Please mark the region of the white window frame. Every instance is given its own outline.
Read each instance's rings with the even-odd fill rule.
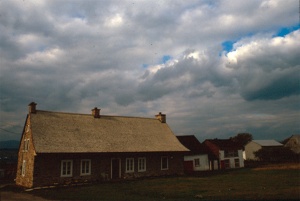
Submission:
[[[134,158],[126,158],[126,173],[130,173],[134,172]]]
[[[234,158],[235,168],[239,168],[240,166],[240,162],[239,158],[236,158],[235,160]]]
[[[138,159],[138,172],[145,172],[146,170],[146,158],[145,157],[141,157],[139,158]]]
[[[81,162],[80,171],[80,175],[83,176],[87,175],[91,175],[91,160],[89,159],[82,159]],[[88,172],[87,170],[88,167]],[[84,166],[85,164],[85,168]]]
[[[30,140],[29,139],[25,139],[24,142],[24,150],[26,153],[29,149],[29,142]]]
[[[161,170],[168,170],[169,168],[169,160],[167,156],[162,156],[161,159]],[[166,167],[164,167],[163,160],[166,159]]]
[[[72,177],[73,173],[73,160],[62,160],[61,163],[61,177]],[[64,167],[65,163],[67,166],[66,167],[66,168],[67,169],[71,169],[69,170],[70,172],[71,173],[67,173],[68,172],[66,169],[66,172],[65,174],[64,171]],[[67,165],[67,164],[69,164],[71,165]]]
[[[22,164],[21,173],[22,176],[25,176],[26,172],[26,160],[23,160]]]
[[[29,132],[30,130],[30,125],[29,124],[27,125],[26,126],[25,132]]]
[[[227,158],[238,157],[238,150],[225,150],[224,153],[224,158]]]
[[[194,161],[194,166],[196,167],[200,167],[200,158],[195,158]]]
[[[225,169],[227,169],[231,168],[230,165],[230,160],[229,159],[225,159],[224,161],[224,165]]]

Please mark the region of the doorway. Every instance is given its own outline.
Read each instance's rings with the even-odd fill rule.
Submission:
[[[111,159],[111,179],[118,179],[120,178],[121,168],[121,163],[120,159],[116,158],[112,158],[114,159]]]

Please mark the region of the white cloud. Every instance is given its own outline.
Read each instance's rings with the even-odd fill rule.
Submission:
[[[299,40],[300,35],[300,31],[295,31],[284,37],[266,38],[261,38],[249,41],[245,43],[240,42],[234,51],[230,52],[226,55],[227,60],[225,65],[229,68],[235,69],[235,75],[238,76],[241,93],[243,97],[250,100],[255,99],[274,99],[281,98],[285,96],[295,95],[299,93],[299,89],[297,85],[297,72],[299,69],[300,64],[297,58],[300,53],[300,44]],[[288,81],[284,81],[286,77],[290,77]]]
[[[19,122],[22,128],[28,102],[37,101],[40,109],[89,113],[94,106],[101,107],[103,112],[109,114],[140,116],[151,116],[160,111],[167,113],[170,126],[176,133],[193,134],[200,136],[227,137],[239,131],[267,132],[282,136],[283,129],[272,130],[270,125],[280,121],[287,125],[286,132],[297,130],[289,114],[297,117],[299,94],[298,81],[300,36],[299,30],[282,37],[272,37],[280,28],[298,25],[298,3],[294,1],[245,1],[241,4],[239,0],[226,1],[173,1],[63,1],[0,1],[0,51],[1,63],[0,68],[1,116],[11,122]],[[225,55],[220,55],[223,41],[236,41],[232,51]],[[172,59],[163,64],[162,58],[168,54]],[[266,124],[255,125],[256,120],[266,120]],[[23,111],[23,115],[15,116],[16,111]],[[12,127],[15,131],[22,132],[16,126]],[[285,118],[269,118],[275,115]]]
[[[106,19],[105,24],[105,26],[112,27],[117,27],[122,25],[123,21],[123,19],[121,15],[119,14],[117,14],[113,16]]]
[[[33,66],[48,65],[52,65],[57,63],[64,55],[64,51],[58,48],[54,48],[52,49],[47,50],[40,52],[35,52],[28,55],[26,57],[19,60],[17,62],[18,65],[28,65]]]

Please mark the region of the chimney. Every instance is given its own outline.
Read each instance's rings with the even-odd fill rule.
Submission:
[[[166,123],[166,114],[161,114],[163,113],[159,112],[160,113],[154,116],[162,123]]]
[[[93,110],[92,108],[92,114],[94,117],[95,118],[100,118],[100,108],[99,110],[96,106]]]
[[[28,105],[29,107],[29,114],[32,113],[36,113],[36,105],[38,105],[34,102],[32,102]]]

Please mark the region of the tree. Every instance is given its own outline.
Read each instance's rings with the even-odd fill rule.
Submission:
[[[274,147],[272,148],[263,148],[255,152],[254,151],[254,155],[261,161],[268,162],[299,162],[299,154],[297,154],[292,151],[288,148],[284,147]]]
[[[248,133],[240,133],[238,134],[232,138],[233,141],[238,143],[239,144],[244,147],[247,143],[253,140],[252,134]]]

